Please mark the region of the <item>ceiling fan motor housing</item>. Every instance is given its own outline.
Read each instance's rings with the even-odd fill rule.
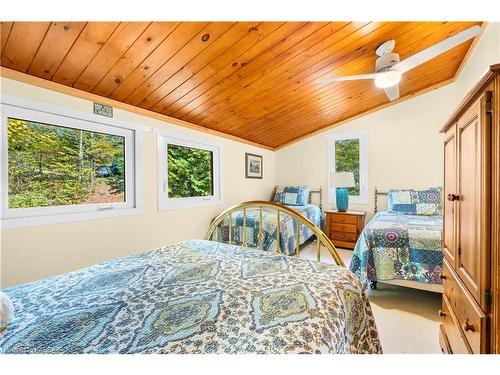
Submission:
[[[399,54],[390,52],[392,53],[387,53],[379,57],[376,61],[376,70],[377,72],[386,70],[393,66],[394,65],[400,62]]]

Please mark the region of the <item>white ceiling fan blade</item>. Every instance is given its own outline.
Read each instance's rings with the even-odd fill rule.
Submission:
[[[363,79],[374,79],[377,75],[377,73],[368,73],[370,74],[366,74],[356,75],[346,76],[330,77],[316,80],[316,82],[321,83],[328,83],[342,81],[358,80]]]
[[[391,70],[397,70],[403,73],[412,69],[419,65],[424,63],[441,54],[447,51],[476,36],[480,33],[481,29],[478,25],[469,28],[430,47],[398,63],[391,67]]]
[[[395,85],[384,89],[384,90],[386,94],[390,101],[393,101],[399,98],[400,95],[399,90],[399,84],[397,84]]]

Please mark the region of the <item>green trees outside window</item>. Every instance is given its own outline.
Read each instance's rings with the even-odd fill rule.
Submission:
[[[339,140],[335,141],[335,156],[336,172],[354,172],[355,187],[348,188],[349,195],[354,196],[360,196],[360,144],[359,139],[348,139],[346,140]]]
[[[213,152],[211,151],[172,144],[167,144],[168,194],[169,198],[179,198],[213,196]]]
[[[27,121],[19,119],[8,118],[8,182],[9,208],[43,207],[81,204],[125,202],[125,140],[123,136],[110,135],[97,132]]]

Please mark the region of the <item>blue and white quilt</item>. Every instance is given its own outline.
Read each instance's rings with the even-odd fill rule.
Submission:
[[[259,234],[261,226],[260,219],[260,211],[256,208],[250,208],[246,210],[246,242],[244,240],[244,229],[243,213],[233,215],[231,219],[231,243],[241,245],[245,242],[249,247],[255,247],[260,248]],[[280,252],[284,254],[291,255],[295,254],[297,241],[296,235],[297,231],[297,223],[295,219],[288,215],[280,213],[280,227],[279,238]],[[264,209],[262,219],[262,231],[264,236],[262,240],[262,249],[266,251],[277,252],[277,219],[276,210],[268,210]],[[322,216],[321,210],[317,205],[311,204],[307,204],[302,206],[287,206],[310,220],[316,225],[321,228]],[[229,217],[226,217],[217,228],[215,239],[220,242],[229,242]],[[299,224],[299,245],[301,245],[306,241],[313,236],[313,232],[302,224]]]
[[[208,241],[191,240],[146,252],[108,261],[81,270],[4,290],[14,304],[15,318],[0,335],[0,353],[75,353],[180,353],[382,353],[371,308],[358,279],[346,268]]]
[[[442,242],[442,216],[409,215],[385,211],[376,214],[363,230],[356,244],[354,251],[350,268],[359,278],[363,284],[367,285],[368,281],[387,280],[399,279],[432,284],[442,284],[440,277],[443,265]]]

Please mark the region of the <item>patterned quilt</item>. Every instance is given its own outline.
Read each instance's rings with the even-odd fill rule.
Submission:
[[[296,248],[296,242],[297,224],[295,219],[288,215],[280,213],[280,249],[283,254],[291,255],[295,254]],[[262,220],[262,231],[264,236],[262,240],[262,250],[276,252],[277,248],[277,219],[276,210],[264,210]],[[246,237],[246,242],[249,247],[256,247],[260,248],[260,244],[258,236],[261,224],[259,209],[255,208],[251,208],[246,210],[246,224],[247,228]],[[321,227],[322,215],[320,208],[316,205],[312,204],[308,204],[303,206],[287,206],[298,212],[310,220],[319,227]],[[244,235],[243,214],[241,213],[232,216],[231,242],[242,246]],[[216,233],[216,238],[218,242],[229,242],[229,217],[226,217],[222,223],[218,226]],[[314,235],[312,231],[302,224],[299,224],[299,246]]]
[[[423,283],[442,284],[440,277],[443,265],[442,242],[442,216],[431,216],[409,215],[385,211],[376,214],[362,232],[355,247],[350,269],[357,275],[365,286],[368,281],[387,280],[394,279],[416,281]]]
[[[15,319],[0,336],[0,352],[5,353],[381,353],[381,346],[370,306],[357,278],[345,268],[203,240],[191,240],[146,252],[109,261],[81,270],[4,290],[12,300],[15,308]]]

